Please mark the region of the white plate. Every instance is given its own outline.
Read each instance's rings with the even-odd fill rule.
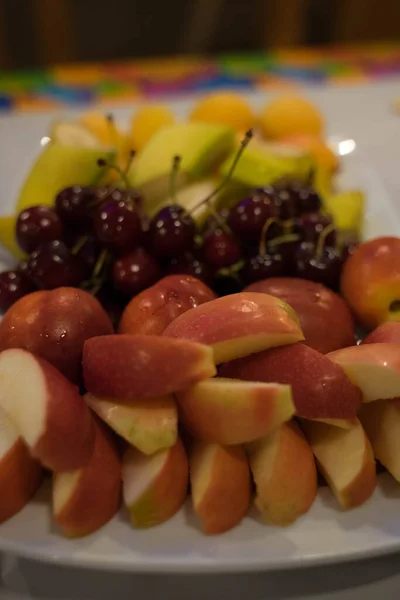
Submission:
[[[262,526],[254,513],[250,515],[233,531],[218,537],[206,537],[198,529],[189,505],[165,525],[142,531],[131,529],[123,512],[99,532],[82,540],[64,540],[51,527],[48,490],[44,490],[22,512],[0,527],[0,550],[51,562],[66,564],[133,571],[215,572],[277,569],[353,559],[387,553],[400,549],[400,488],[389,475],[380,475],[378,488],[372,499],[359,509],[347,512],[340,511],[328,489],[323,488],[309,514],[290,527],[284,529]],[[343,185],[362,187],[368,196],[366,236],[400,233],[400,212],[395,194],[399,188],[398,157],[400,153],[400,122],[389,114],[389,105],[396,95],[397,86],[391,83],[379,88],[328,90],[308,90],[309,94],[320,104],[327,116],[329,132],[333,139],[355,139],[356,151],[343,158]],[[0,117],[0,210],[5,213],[10,211],[24,172],[39,146],[40,139],[54,115]],[[175,110],[183,114],[191,100],[174,102]],[[253,94],[252,99],[257,105],[266,99],[259,94]],[[118,118],[125,119],[129,111],[122,109],[117,112]]]

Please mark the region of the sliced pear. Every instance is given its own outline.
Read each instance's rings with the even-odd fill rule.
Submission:
[[[49,137],[54,141],[67,146],[72,146],[92,148],[98,149],[100,141],[87,127],[75,122],[64,122],[58,121],[53,123],[50,130]]]
[[[2,216],[0,219],[0,244],[18,260],[22,260],[26,255],[22,251],[17,244],[15,235],[16,217],[14,216]]]
[[[293,176],[300,179],[306,178],[309,174],[311,169],[314,165],[313,159],[304,151],[294,147],[277,143],[264,143],[258,140],[253,140],[243,153],[232,175],[232,179],[248,186],[254,187],[258,187],[270,184],[282,177]],[[221,174],[226,176],[229,171],[236,156],[236,151],[232,153],[221,166]]]
[[[103,174],[97,163],[98,158],[103,158],[109,161],[114,159],[114,150],[106,150],[99,148],[71,146],[53,142],[49,142],[35,162],[22,187],[16,206],[17,212],[38,204],[53,205],[56,196],[63,188],[74,185],[88,185],[95,184]]]
[[[331,214],[338,229],[342,231],[353,231],[360,235],[362,231],[363,226],[365,203],[365,199],[364,195],[361,191],[351,190],[328,196],[325,200],[325,206],[327,211]]]
[[[132,186],[142,191],[147,203],[147,209],[151,212],[160,201],[167,196],[169,180],[173,157],[178,154],[181,158],[181,163],[176,184],[178,190],[190,182],[203,177],[228,154],[233,149],[235,138],[234,133],[231,127],[200,123],[182,123],[163,128],[153,136],[136,157],[129,174],[129,179]]]

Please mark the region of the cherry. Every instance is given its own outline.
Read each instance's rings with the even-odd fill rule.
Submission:
[[[253,283],[269,277],[279,277],[285,275],[285,264],[282,256],[277,250],[263,254],[258,254],[246,260],[240,274],[246,284]]]
[[[85,268],[81,261],[69,251],[64,242],[57,240],[43,243],[30,255],[26,269],[29,274],[29,278],[40,288],[45,289],[52,289],[65,286],[76,287],[80,284],[84,277],[85,272]]]
[[[108,193],[108,189],[103,187],[77,186],[74,186],[63,189],[57,196],[55,202],[55,208],[58,215],[62,222],[68,227],[81,231],[85,231],[91,228],[93,211],[103,200]]]
[[[19,271],[8,270],[0,273],[0,310],[3,312],[7,311],[9,307],[22,297],[28,294],[34,290],[34,288],[30,281]]]
[[[231,235],[220,228],[217,228],[211,233],[205,236],[202,251],[202,255],[206,263],[213,267],[214,269],[218,269],[231,266],[241,258],[241,249],[239,245]]]
[[[343,263],[343,258],[341,252],[336,248],[324,245],[322,248],[318,248],[311,242],[303,242],[298,249],[296,256],[295,274],[299,277],[318,282],[334,290],[338,289],[339,285],[341,270]]]
[[[25,252],[29,254],[35,250],[41,243],[61,238],[62,234],[62,224],[57,214],[53,208],[41,205],[37,205],[24,210],[19,214],[16,225],[16,236],[19,247]]]
[[[281,215],[281,219],[292,218],[306,212],[318,212],[321,208],[321,199],[314,189],[308,184],[301,181],[293,180],[291,181],[283,180],[276,185],[277,193],[277,202],[279,201],[279,197],[285,207],[282,210],[287,212]]]
[[[180,206],[176,204],[163,207],[152,219],[146,236],[146,244],[152,254],[160,258],[176,258],[183,252],[190,250],[192,248],[196,231],[196,226],[192,217]]]
[[[167,274],[184,274],[193,276],[207,284],[210,284],[212,278],[210,270],[205,263],[198,259],[191,253],[186,253],[178,258],[172,259],[166,269]]]
[[[278,214],[271,188],[259,188],[249,197],[241,201],[231,209],[228,219],[228,225],[236,236],[245,243],[257,244],[265,222],[270,218],[276,218]],[[271,231],[272,237],[278,233]]]
[[[134,248],[140,243],[142,235],[141,221],[136,204],[127,191],[118,190],[114,190],[107,196],[105,202],[97,209],[94,219],[94,233],[100,244],[109,249],[120,254],[125,253]]]
[[[161,271],[159,266],[155,259],[147,252],[143,248],[139,247],[116,260],[113,266],[112,275],[113,284],[115,289],[129,296],[135,295],[154,284],[161,277]]]
[[[315,212],[307,213],[302,215],[296,219],[293,230],[299,235],[302,241],[311,242],[316,244],[321,234],[328,226],[331,227],[333,222],[330,216]],[[331,230],[325,239],[325,244],[333,247],[336,243],[336,230]]]

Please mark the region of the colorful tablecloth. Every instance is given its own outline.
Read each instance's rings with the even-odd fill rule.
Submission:
[[[156,97],[194,92],[205,92],[221,88],[232,88],[246,91],[253,89],[281,89],[297,87],[306,84],[327,85],[351,85],[400,74],[400,44],[386,44],[377,46],[359,47],[331,47],[314,49],[306,48],[251,54],[223,55],[213,59],[201,57],[178,57],[113,63],[65,65],[44,70],[0,73],[0,111],[27,111],[56,109],[68,106],[86,106],[96,103],[122,103],[145,97]]]

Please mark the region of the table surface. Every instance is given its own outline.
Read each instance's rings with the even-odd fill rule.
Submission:
[[[375,600],[380,597],[389,600],[400,597],[400,554],[382,558],[338,565],[277,573],[215,576],[172,576],[136,575],[65,568],[4,556],[1,560],[0,600],[26,600],[30,598],[52,600],[108,600],[113,597],[122,600],[126,598],[164,600],[168,585],[168,596],[178,600],[216,598],[234,600],[247,597],[251,600],[305,599],[310,600]],[[371,161],[378,170],[392,198],[399,198],[400,184],[397,176],[398,152],[381,152],[387,132],[393,125],[386,117],[389,103],[400,90],[400,79],[393,79],[389,82],[366,88],[371,113],[368,125],[375,129],[374,142],[370,147]],[[340,72],[346,83],[354,83],[358,76],[373,78],[380,77],[384,73],[392,75],[400,70],[400,46],[385,51],[357,54],[357,62],[354,55],[346,71],[346,54],[337,50],[336,71],[325,55],[325,73],[337,74],[330,77],[329,83],[340,81]],[[1,103],[4,90],[12,91],[13,102],[24,95],[29,88],[29,78],[7,78],[0,74],[0,110],[57,108],[60,98],[47,104],[40,95],[33,95],[29,102],[19,106]],[[318,65],[314,54],[303,53],[296,58],[295,54],[282,55],[280,64],[290,79],[295,79],[308,66],[315,73]],[[78,77],[86,83],[97,74],[96,68],[62,70],[61,77],[75,87]],[[349,128],[357,113],[351,105],[351,95],[348,96],[349,103],[338,108]],[[237,62],[225,63],[237,73],[250,64]],[[176,84],[176,63],[167,80],[168,85]],[[74,106],[76,98],[63,97],[62,101]],[[45,118],[43,114],[37,121],[38,130]],[[323,106],[325,94],[321,88],[319,95]],[[153,73],[153,82],[159,75]],[[365,113],[360,118],[365,122]]]

